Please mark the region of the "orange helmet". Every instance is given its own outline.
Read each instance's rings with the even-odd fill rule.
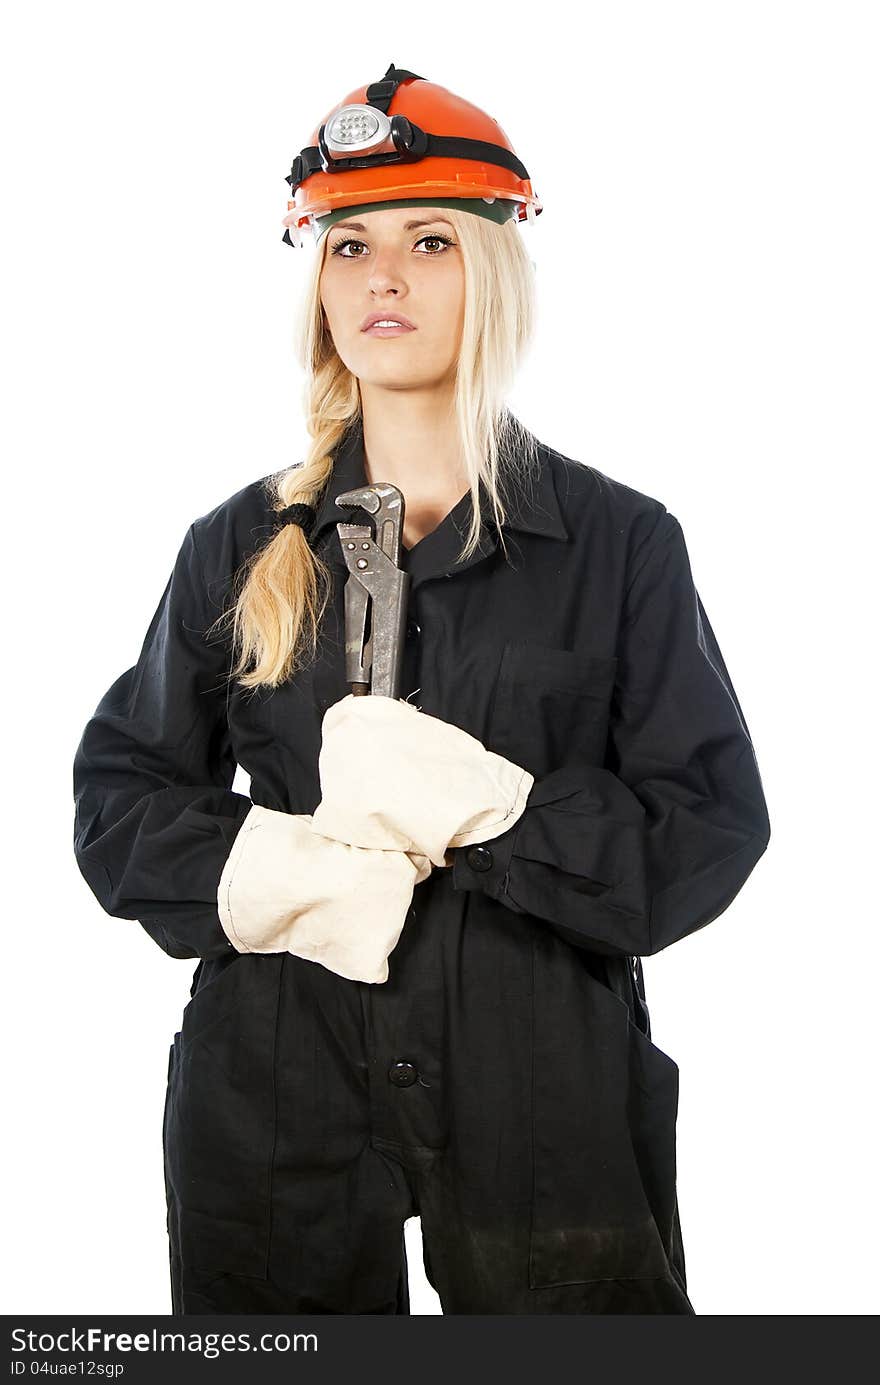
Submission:
[[[525,169],[497,121],[454,93],[392,63],[381,80],[356,90],[329,112],[312,136],[312,142],[297,155],[287,179],[292,195],[284,221],[286,243],[300,243],[299,227],[310,224],[317,240],[343,209],[366,205],[406,205],[421,201],[436,205],[459,206],[497,221],[513,218],[532,221],[542,209]]]

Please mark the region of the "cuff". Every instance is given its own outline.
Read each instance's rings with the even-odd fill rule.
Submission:
[[[509,869],[516,839],[521,825],[522,809],[515,823],[504,832],[489,841],[474,842],[458,847],[451,851],[451,859],[453,888],[461,890],[479,890],[499,901],[506,893]],[[506,905],[519,912],[510,900],[505,900]]]
[[[476,826],[465,826],[448,840],[447,849],[455,849],[478,845],[488,840],[497,840],[517,825],[524,812],[535,781],[531,773],[503,757],[487,752],[491,756],[498,775],[499,792],[497,802],[471,817]]]
[[[289,927],[298,857],[309,845],[308,828],[304,818],[253,804],[238,833],[223,868],[218,886],[217,901],[220,922],[230,944],[238,952],[267,951],[284,949],[283,939]]]

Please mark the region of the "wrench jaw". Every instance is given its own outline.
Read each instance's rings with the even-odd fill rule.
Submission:
[[[369,525],[339,523],[336,527],[349,575],[345,588],[345,675],[352,693],[399,697],[410,576],[399,567],[405,502],[401,491],[388,483],[379,483],[335,496],[338,507],[361,507],[374,517],[375,535]]]
[[[359,507],[374,517],[374,536],[377,545],[399,568],[400,564],[405,505],[405,498],[400,490],[389,483],[376,483],[335,496],[335,502],[340,508]]]

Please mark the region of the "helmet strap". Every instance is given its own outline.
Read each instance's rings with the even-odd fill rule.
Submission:
[[[366,104],[374,106],[386,115],[392,99],[399,85],[406,79],[427,80],[419,75],[406,70],[395,68],[392,61],[385,74],[384,78],[369,85],[366,92]]]

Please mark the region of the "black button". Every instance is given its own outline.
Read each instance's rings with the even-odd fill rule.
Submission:
[[[399,1087],[408,1087],[418,1080],[418,1071],[414,1064],[406,1060],[401,1059],[394,1062],[389,1069],[388,1076],[391,1083]]]
[[[483,872],[490,870],[493,864],[493,859],[491,851],[486,846],[479,845],[469,847],[466,852],[466,862],[473,870]]]
[[[407,622],[406,633],[407,637],[413,639],[418,637],[421,633],[421,627],[414,619]]]

